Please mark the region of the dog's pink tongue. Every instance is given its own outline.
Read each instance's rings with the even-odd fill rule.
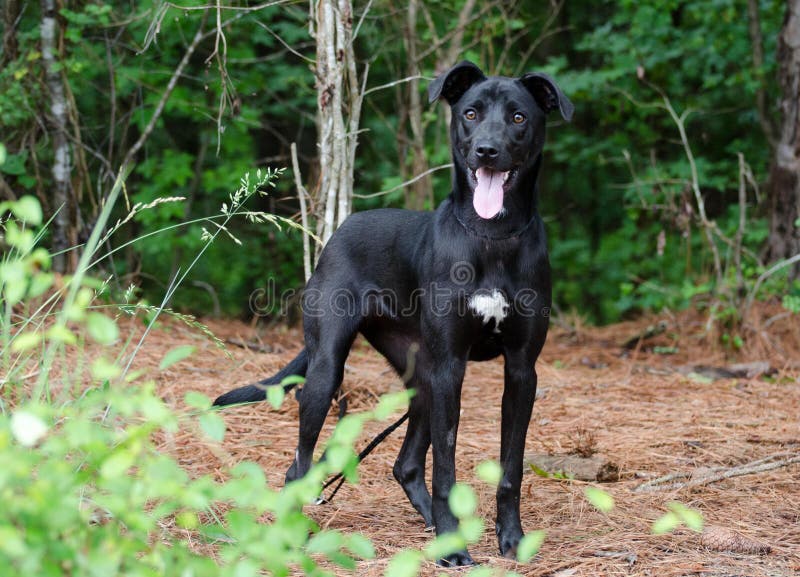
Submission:
[[[476,211],[479,216],[485,219],[490,219],[499,213],[503,207],[503,188],[505,173],[482,167],[476,170],[476,174],[477,184],[474,191],[473,198],[473,204]]]

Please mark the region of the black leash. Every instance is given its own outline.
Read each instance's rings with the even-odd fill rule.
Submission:
[[[380,433],[358,454],[357,459],[359,463],[367,456],[384,440],[395,430],[408,419],[408,411],[403,416]],[[325,483],[322,488],[322,493],[338,480],[338,483],[328,498],[321,496],[317,499],[317,504],[330,503],[345,481],[344,475],[340,472]]]

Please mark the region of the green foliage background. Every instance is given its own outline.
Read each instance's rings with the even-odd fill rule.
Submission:
[[[692,108],[687,127],[711,215],[728,234],[735,230],[739,153],[743,154],[759,181],[765,181],[771,152],[757,119],[756,92],[762,86],[773,103],[776,93],[774,56],[784,5],[776,0],[759,1],[766,65],[754,68],[745,2],[737,0],[635,2],[631,0],[569,1],[548,26],[548,6],[530,2],[516,4],[511,19],[491,3],[466,27],[462,54],[492,73],[515,75],[534,68],[552,73],[575,103],[577,114],[572,126],[552,121],[541,189],[542,208],[549,229],[557,306],[563,311],[576,310],[594,322],[610,322],[644,310],[683,305],[709,287],[709,256],[692,221],[687,162],[674,124],[663,109],[649,106],[666,94],[679,112]],[[289,3],[249,12],[224,9],[227,78],[224,85],[213,55],[216,37],[209,34],[192,57],[127,182],[128,201],[147,203],[164,196],[186,196],[185,203],[167,203],[137,214],[130,238],[216,212],[241,174],[256,166],[289,167],[289,143],[298,142],[303,173],[313,189],[315,144],[315,79],[308,60],[314,57],[306,4]],[[201,23],[211,30],[215,11],[191,10],[153,0],[109,4],[87,0],[66,0],[62,10],[64,70],[77,109],[85,168],[75,173],[87,228],[113,181],[118,162],[147,125],[172,73]],[[46,105],[39,41],[40,3],[26,1],[17,27],[18,55],[0,68],[0,138],[9,150],[1,175],[17,195],[37,193],[49,214],[51,147],[44,130]],[[203,314],[214,310],[214,292],[223,313],[248,315],[249,294],[272,281],[279,291],[302,285],[300,233],[282,233],[243,223],[237,231],[245,249],[230,242],[214,243],[172,302],[175,308]],[[364,105],[355,188],[360,194],[383,190],[399,183],[400,165],[407,162],[397,104],[400,86],[370,93]],[[199,224],[170,230],[132,244],[109,265],[121,290],[134,280],[153,301],[161,298],[166,282],[202,244]],[[360,28],[355,48],[363,66],[369,64],[368,88],[406,77],[405,5],[384,0],[374,3]],[[422,49],[449,37],[463,3],[426,2],[416,30]],[[426,155],[431,167],[449,161],[443,108],[440,104],[425,111]],[[256,209],[293,217],[297,211],[293,180],[288,174]],[[744,243],[755,252],[760,250],[768,233],[763,212],[752,208]],[[403,204],[403,192],[355,202],[356,210]],[[442,65],[435,50],[421,59],[421,73],[431,79]],[[440,170],[432,178],[437,202],[449,193],[449,173]],[[159,10],[167,10],[152,44],[145,41]],[[229,94],[221,117],[219,111],[222,93]],[[367,4],[357,2],[356,17]],[[184,0],[183,7],[203,5]]]
[[[284,177],[263,196],[239,178],[255,167],[287,167],[289,144],[297,141],[306,181],[314,183],[316,88],[309,62],[314,53],[305,3],[285,3],[250,12],[224,9],[226,73],[221,75],[214,53],[217,37],[209,33],[193,55],[140,154],[116,206],[112,200],[122,187],[116,172],[127,151],[145,131],[174,70],[199,27],[213,31],[214,10],[194,10],[198,2],[62,0],[60,13],[62,70],[74,108],[72,142],[77,158],[72,180],[80,200],[85,258],[75,275],[58,289],[46,246],[53,212],[51,167],[53,163],[39,33],[40,3],[21,0],[20,18],[13,23],[18,51],[0,54],[0,182],[3,194],[20,200],[0,202],[3,235],[0,262],[0,390],[0,462],[0,484],[6,503],[0,518],[0,564],[22,574],[231,575],[286,574],[291,566],[311,575],[330,575],[316,564],[322,558],[348,569],[376,552],[363,537],[321,529],[299,510],[318,493],[321,480],[337,470],[356,480],[354,445],[365,419],[385,419],[408,398],[384,399],[372,413],[348,416],[340,422],[322,464],[280,494],[266,489],[262,471],[251,463],[240,464],[223,484],[206,477],[191,480],[177,462],[156,450],[152,436],[187,428],[211,442],[222,441],[226,425],[201,394],[186,395],[187,412],[167,409],[151,383],[130,372],[138,347],[106,313],[140,315],[148,328],[164,313],[209,334],[194,318],[146,302],[162,302],[167,286],[178,288],[168,303],[179,312],[247,314],[251,292],[272,283],[278,291],[301,286],[300,235],[279,218],[297,215],[293,178]],[[686,156],[675,125],[660,104],[666,96],[679,113],[692,109],[687,128],[709,214],[729,237],[736,231],[740,152],[760,183],[765,180],[772,151],[759,125],[755,95],[762,89],[774,103],[776,41],[784,6],[775,0],[758,2],[766,57],[763,69],[754,67],[745,3],[733,0],[636,2],[575,0],[565,4],[552,22],[544,3],[484,4],[465,30],[462,54],[490,72],[514,75],[536,68],[553,74],[577,106],[573,125],[552,122],[540,194],[550,236],[556,302],[562,311],[576,310],[596,322],[610,322],[642,311],[682,305],[711,289],[709,253],[695,225]],[[404,120],[399,114],[400,87],[371,92],[364,106],[356,185],[360,194],[384,190],[400,183],[401,166],[409,166]],[[356,49],[363,66],[369,63],[369,88],[406,77],[405,4],[378,0],[361,25]],[[460,519],[459,532],[432,541],[424,552],[402,551],[389,563],[387,576],[415,575],[423,559],[434,560],[479,539],[484,529],[466,485],[454,488],[450,506]],[[422,51],[445,44],[464,3],[426,2],[416,32]],[[440,105],[425,111],[426,155],[431,166],[449,162],[444,111]],[[767,237],[766,217],[751,189],[745,246],[757,254]],[[81,359],[71,371],[50,370],[68,346],[81,355],[88,340],[109,346],[116,358]],[[653,532],[699,526],[697,512],[673,503]],[[171,523],[216,546],[218,560],[203,557],[164,525]],[[356,202],[356,209],[403,205],[402,191]],[[538,530],[519,545],[519,560],[532,558],[545,536]],[[422,75],[431,78],[444,63],[435,49],[421,58]],[[449,193],[449,175],[443,170],[432,176],[437,203]],[[602,511],[614,506],[608,494],[587,491],[587,499]],[[165,352],[160,369],[191,355],[191,347]],[[800,286],[782,298],[787,310],[800,311]],[[487,482],[497,483],[496,464],[478,473]],[[749,259],[744,272],[752,279],[763,271]],[[229,235],[211,227],[210,218],[230,226]],[[116,249],[112,258],[92,267],[93,259]],[[243,200],[252,219],[232,220],[232,213],[244,216]],[[124,227],[113,222],[134,215]],[[130,285],[141,284],[143,300]]]

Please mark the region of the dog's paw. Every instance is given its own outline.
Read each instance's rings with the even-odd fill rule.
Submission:
[[[517,544],[509,547],[505,547],[505,551],[503,545],[501,545],[500,548],[501,555],[505,558],[511,560],[516,560],[517,556]]]
[[[298,479],[299,477],[297,470],[297,464],[296,459],[287,471],[285,477],[285,485]]]
[[[522,531],[510,531],[506,532],[500,531],[498,534],[498,541],[500,553],[503,557],[510,559],[516,559],[518,545],[523,536]]]
[[[464,550],[449,555],[437,561],[437,564],[443,567],[450,567],[471,566],[476,564],[470,555],[466,550]]]

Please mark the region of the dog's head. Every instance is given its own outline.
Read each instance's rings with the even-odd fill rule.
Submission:
[[[552,78],[542,73],[528,73],[519,78],[488,77],[473,63],[465,61],[456,65],[433,81],[428,88],[430,102],[440,99],[446,100],[452,110],[451,137],[457,173],[464,168],[466,183],[472,191],[472,203],[477,214],[484,219],[490,219],[503,214],[505,193],[516,189],[520,179],[529,177],[544,146],[545,116],[557,108],[565,120],[570,121],[574,107]]]

